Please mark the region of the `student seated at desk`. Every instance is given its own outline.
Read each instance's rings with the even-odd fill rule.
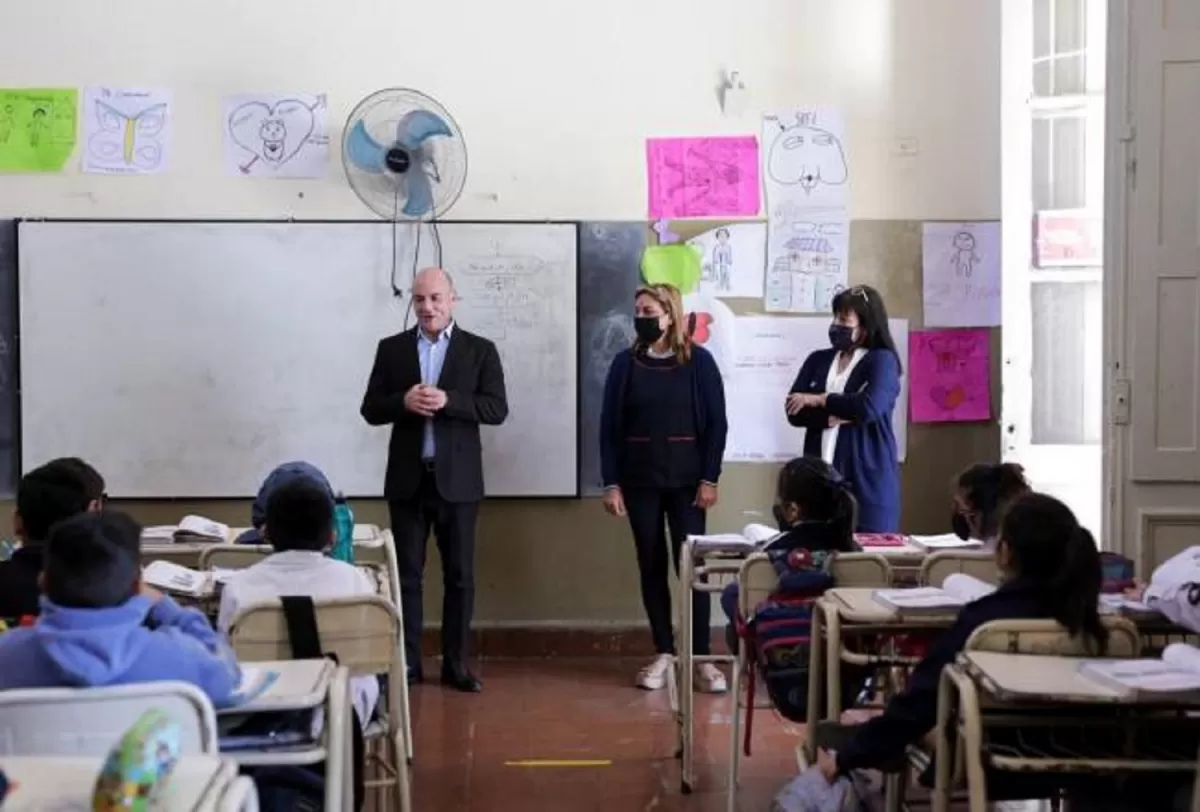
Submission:
[[[991,464],[980,463],[967,468],[957,477],[952,518],[952,530],[962,540],[974,539],[982,542],[987,549],[994,549],[1001,515],[1009,503],[1015,498],[1031,490],[1021,466],[1013,463]]]
[[[796,548],[816,553],[851,552],[857,549],[853,538],[856,510],[855,500],[843,479],[830,465],[816,457],[801,457],[790,460],[779,472],[773,513],[782,534],[763,550],[771,557],[780,579],[779,592],[789,592],[789,577],[788,553]],[[731,622],[727,627],[727,638],[731,651],[737,652],[737,633],[732,621],[738,614],[738,584],[734,582],[723,588],[720,605]]]
[[[54,460],[26,474],[18,486],[16,510],[13,517],[14,532],[21,544],[8,561],[0,562],[0,617],[14,620],[38,614],[41,594],[39,579],[43,566],[44,541],[55,523],[89,510],[98,510],[102,499],[103,479],[89,464],[74,458],[63,458]]]
[[[274,469],[263,482],[252,505],[251,516],[251,528],[240,534],[234,541],[239,544],[265,544],[262,531],[266,521],[266,506],[271,495],[281,486],[299,480],[307,481],[327,491],[331,503],[335,496],[332,486],[323,472],[312,464],[302,461],[282,463]]]
[[[995,555],[1004,580],[995,592],[963,607],[957,619],[913,671],[906,689],[890,701],[882,714],[860,725],[838,753],[819,750],[818,767],[829,781],[852,770],[878,768],[902,758],[908,745],[919,743],[936,723],[938,684],[943,667],[953,662],[973,632],[987,622],[1006,619],[1055,619],[1073,635],[1084,638],[1095,657],[1104,655],[1108,635],[1097,611],[1102,577],[1100,558],[1091,534],[1079,524],[1068,506],[1050,496],[1030,492],[1014,499],[1002,517]]]
[[[376,586],[365,573],[353,565],[330,558],[325,554],[335,541],[333,496],[327,489],[305,477],[295,477],[273,490],[266,502],[263,533],[276,552],[233,576],[223,587],[217,623],[218,629],[227,632],[239,612],[252,604],[288,596],[308,596],[314,598],[343,598],[376,594]],[[373,675],[352,679],[351,688],[360,721],[365,726],[371,719],[379,698],[379,682]]]
[[[199,610],[185,608],[141,582],[140,526],[124,513],[106,511],[79,515],[53,526],[46,541],[42,587],[41,615],[36,625],[11,631],[0,637],[0,689],[47,687],[92,687],[169,680],[189,682],[203,690],[218,707],[230,701],[240,681],[240,670],[232,651]]]
[[[1125,593],[1132,599],[1141,601],[1173,622],[1200,634],[1200,546],[1193,546],[1172,557],[1155,569],[1148,584],[1142,585]]]

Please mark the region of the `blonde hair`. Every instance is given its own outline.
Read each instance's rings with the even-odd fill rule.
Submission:
[[[679,363],[687,363],[691,357],[692,340],[688,328],[681,295],[677,288],[668,284],[655,284],[640,286],[635,293],[635,301],[642,296],[648,296],[660,306],[670,321],[665,334],[668,345]],[[633,344],[635,350],[643,343],[635,337]]]

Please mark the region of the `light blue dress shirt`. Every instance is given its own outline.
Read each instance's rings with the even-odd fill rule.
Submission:
[[[418,329],[418,345],[419,363],[422,383],[436,386],[439,380],[454,325],[450,323],[438,336],[436,341],[430,339],[423,330]],[[434,460],[436,453],[433,419],[429,418],[425,421],[422,446],[422,460]]]

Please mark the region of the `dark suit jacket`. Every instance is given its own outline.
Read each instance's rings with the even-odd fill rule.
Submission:
[[[508,413],[503,368],[494,343],[454,325],[437,386],[448,394],[445,407],[434,416],[435,474],[439,495],[448,502],[473,502],[484,498],[484,487],[479,425],[501,425]],[[409,499],[416,494],[424,472],[421,457],[425,418],[407,411],[402,401],[407,390],[421,382],[416,328],[385,338],[379,344],[360,412],[370,426],[393,424],[383,495],[390,500]]]

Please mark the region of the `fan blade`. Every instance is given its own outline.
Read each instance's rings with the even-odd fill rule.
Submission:
[[[434,206],[434,196],[431,182],[424,170],[410,172],[405,175],[407,199],[403,208],[403,215],[412,218],[419,218],[431,212]]]
[[[397,142],[406,149],[414,150],[421,146],[428,138],[435,136],[452,136],[453,132],[447,122],[437,115],[426,110],[414,110],[404,115],[400,120],[397,126]]]
[[[370,173],[382,173],[384,169],[385,148],[375,141],[368,132],[362,121],[356,122],[346,140],[345,150],[348,161],[359,170]]]

